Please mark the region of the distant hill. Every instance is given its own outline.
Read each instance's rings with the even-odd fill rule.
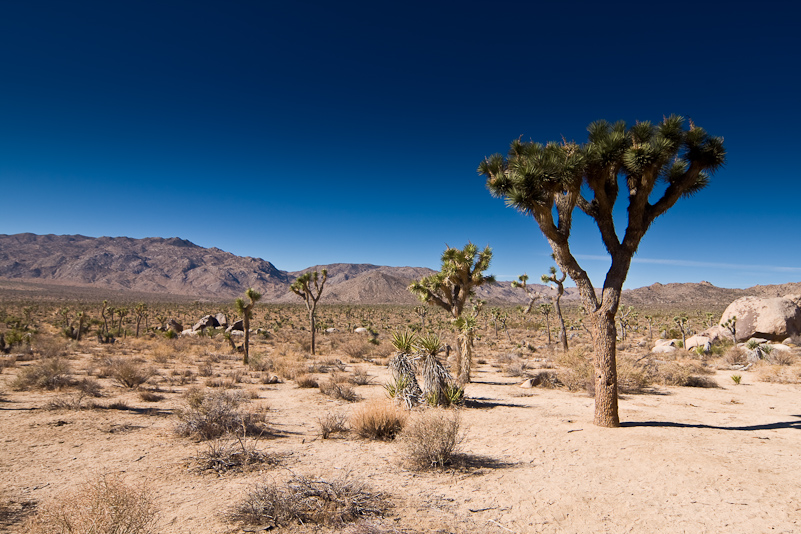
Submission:
[[[80,295],[95,299],[112,290],[116,295],[167,300],[188,299],[227,301],[243,295],[247,288],[252,287],[262,293],[266,302],[300,303],[299,299],[289,291],[290,283],[306,271],[328,269],[328,279],[321,303],[414,304],[419,301],[406,289],[410,282],[433,273],[431,269],[419,267],[397,267],[342,263],[312,266],[301,271],[287,272],[260,258],[242,257],[214,248],[205,248],[180,238],[87,237],[79,235],[39,235],[27,233],[12,235],[0,234],[0,289],[16,295],[57,294],[64,298]],[[707,282],[682,284],[657,284],[623,292],[622,305],[640,307],[654,307],[722,309],[735,299],[744,295],[775,296],[801,292],[801,283],[734,289],[718,288]],[[512,288],[508,281],[478,288],[476,295],[492,304],[525,304],[528,300],[520,289]],[[531,284],[531,289],[539,294],[553,296],[556,290],[540,284]],[[566,288],[565,304],[578,301],[578,291],[574,288]]]
[[[418,300],[406,289],[411,281],[433,273],[432,269],[417,267],[393,267],[368,264],[345,264],[317,265],[300,271],[290,272],[279,270],[271,262],[258,258],[242,257],[214,248],[204,248],[181,238],[149,238],[105,237],[95,238],[78,235],[39,235],[27,233],[12,235],[0,235],[0,280],[6,281],[3,287],[19,292],[23,283],[33,284],[29,291],[62,293],[68,289],[73,295],[79,288],[87,295],[96,295],[98,290],[120,291],[145,295],[196,298],[206,300],[229,300],[241,296],[251,287],[262,293],[266,302],[299,303],[299,299],[290,291],[289,286],[298,276],[307,271],[327,269],[329,275],[321,303],[414,304]],[[480,297],[495,303],[522,303],[526,301],[522,291],[514,290],[507,283],[489,288],[481,288]],[[550,291],[544,286],[534,286],[540,291]]]

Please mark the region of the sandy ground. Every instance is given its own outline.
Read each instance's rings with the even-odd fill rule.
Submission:
[[[519,378],[508,377],[488,364],[478,366],[467,392],[471,402],[462,410],[464,466],[437,472],[416,472],[404,468],[397,443],[365,441],[349,435],[323,440],[318,437],[318,417],[328,412],[349,413],[362,404],[330,399],[314,389],[300,389],[291,381],[273,385],[243,384],[259,394],[252,406],[270,406],[268,419],[275,435],[260,442],[263,450],[288,454],[280,466],[245,474],[199,474],[188,469],[189,459],[206,445],[175,435],[173,413],[186,386],[175,386],[162,402],[148,403],[123,387],[108,385],[105,401],[123,399],[132,410],[45,410],[46,402],[63,393],[6,391],[0,406],[0,495],[17,508],[28,502],[45,503],[81,482],[104,473],[121,473],[129,484],[146,483],[161,511],[159,532],[189,534],[244,532],[243,527],[227,522],[223,513],[258,481],[282,481],[294,473],[329,479],[346,472],[388,495],[395,508],[379,523],[405,532],[634,533],[801,533],[801,410],[798,406],[799,386],[758,382],[753,373],[743,372],[742,384],[734,385],[728,372],[718,372],[716,389],[658,387],[652,394],[624,396],[619,404],[623,429],[606,429],[592,426],[593,401],[586,396],[561,390],[521,389]],[[355,387],[362,399],[384,398],[385,368],[358,363],[376,377],[372,385]],[[8,520],[0,524],[1,532],[22,533],[21,523]],[[8,381],[15,371],[6,369],[0,379]]]

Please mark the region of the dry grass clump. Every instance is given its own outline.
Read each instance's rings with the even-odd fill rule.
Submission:
[[[731,346],[726,352],[723,357],[723,361],[729,368],[734,367],[738,367],[743,366],[747,364],[747,353],[742,348],[735,346]]]
[[[152,367],[145,365],[143,360],[136,358],[126,358],[119,357],[115,358],[110,358],[105,361],[102,371],[103,375],[109,376],[121,385],[130,389],[134,389],[148,381],[151,377],[155,375],[155,371]]]
[[[320,437],[323,439],[328,439],[333,434],[348,432],[347,418],[344,414],[334,413],[328,413],[317,419],[320,430]]]
[[[356,402],[360,397],[348,383],[340,383],[334,380],[327,380],[319,383],[319,389],[321,393],[335,399],[340,399],[349,402]]]
[[[385,495],[372,491],[364,484],[353,480],[347,475],[332,481],[316,480],[302,476],[295,476],[280,486],[278,483],[259,484],[247,492],[243,500],[230,511],[229,519],[247,524],[268,525],[278,527],[288,526],[292,524],[319,524],[331,526],[340,526],[366,517],[380,516],[388,510],[389,504]]]
[[[212,471],[219,475],[231,472],[241,473],[250,471],[262,466],[274,466],[279,464],[282,458],[280,455],[266,453],[256,448],[257,441],[253,440],[248,444],[241,438],[235,441],[215,440],[208,442],[205,450],[199,451],[197,455],[190,458],[192,467],[195,471],[202,472]]]
[[[157,509],[147,489],[130,487],[117,477],[106,475],[95,481],[85,483],[75,490],[62,494],[55,501],[40,507],[34,515],[25,522],[24,532],[31,534],[67,534],[71,533],[92,534],[157,534]]]
[[[372,346],[364,340],[361,339],[357,340],[349,340],[338,348],[352,359],[364,360],[371,352]]]
[[[620,393],[629,394],[639,394],[644,392],[652,383],[652,378],[648,372],[647,368],[641,363],[641,359],[628,355],[620,355],[617,362],[618,389]]]
[[[451,463],[453,457],[462,438],[460,431],[460,415],[458,411],[438,409],[431,409],[420,413],[406,426],[400,436],[405,458],[411,468],[416,469],[442,468]]]
[[[58,357],[53,358],[46,358],[30,365],[19,369],[17,376],[11,383],[11,387],[16,390],[21,391],[32,389],[38,389],[55,390],[70,386],[74,383],[71,373],[71,366],[64,358]]]
[[[376,401],[368,404],[356,410],[350,418],[350,424],[353,431],[359,436],[366,439],[387,441],[395,438],[403,429],[409,417],[405,411],[387,402]]]
[[[652,362],[650,372],[653,381],[666,386],[694,387],[711,388],[719,387],[717,383],[712,379],[706,376],[699,376],[713,373],[713,371],[695,362]]]
[[[152,391],[144,390],[140,390],[139,395],[140,399],[146,402],[159,402],[164,399],[164,396],[158,393]]]
[[[205,440],[217,438],[226,434],[259,434],[264,431],[266,418],[264,413],[247,412],[241,409],[242,405],[249,401],[248,395],[242,391],[234,390],[203,390],[199,388],[190,388],[186,395],[186,406],[176,412],[178,422],[175,427],[175,432],[180,435]]]
[[[593,379],[594,373],[591,357],[583,350],[579,349],[575,349],[567,352],[559,354],[556,358],[556,363],[559,368],[557,374],[559,381],[570,391],[591,391],[594,387]]]
[[[373,376],[368,374],[367,371],[361,368],[356,368],[348,378],[349,382],[355,385],[370,385],[373,381]]]
[[[0,354],[0,373],[2,373],[5,368],[12,368],[16,366],[17,360],[16,355],[7,356]]]
[[[294,379],[299,388],[319,388],[319,382],[310,374],[305,373],[296,375]]]
[[[759,381],[770,383],[795,384],[801,383],[801,367],[797,366],[787,366],[762,364],[757,367]]]
[[[789,351],[783,350],[778,350],[774,349],[767,355],[765,359],[769,363],[773,365],[786,366],[790,366],[794,364],[797,360],[797,356],[793,353]]]

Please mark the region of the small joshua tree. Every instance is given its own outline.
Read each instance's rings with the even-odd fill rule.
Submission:
[[[721,326],[725,328],[729,331],[732,336],[733,342],[736,346],[737,342],[736,333],[736,327],[737,317],[733,315],[731,318],[721,324]]]
[[[459,373],[458,381],[461,386],[470,381],[470,353],[465,354],[464,350],[472,350],[472,331],[475,327],[463,322],[461,326],[456,322],[461,318],[464,307],[468,300],[475,292],[475,288],[487,283],[495,283],[494,276],[483,274],[489,267],[492,256],[490,246],[479,252],[475,244],[469,243],[462,249],[447,247],[442,256],[442,266],[439,272],[414,282],[409,286],[409,290],[425,303],[438,306],[447,311],[452,317],[452,322],[460,331],[456,367]]]
[[[543,283],[547,284],[552,283],[556,285],[557,291],[557,295],[554,301],[554,305],[557,317],[560,327],[560,340],[564,351],[568,352],[568,343],[564,319],[561,310],[560,301],[564,293],[564,286],[563,284],[567,276],[565,272],[562,272],[561,276],[557,278],[557,272],[556,267],[552,266],[549,270],[549,273],[542,275],[541,279]]]
[[[135,337],[139,336],[141,322],[146,316],[147,318],[148,312],[147,305],[143,303],[139,303],[134,309],[134,313],[136,318],[136,328]]]
[[[252,318],[253,309],[257,301],[263,296],[252,288],[250,288],[246,291],[246,295],[250,302],[245,303],[244,299],[238,298],[235,303],[237,311],[243,318],[244,341],[243,348],[243,364],[249,364],[249,340],[250,322]]]
[[[676,316],[673,320],[679,329],[681,333],[682,337],[682,346],[686,348],[686,335],[688,327],[688,323],[689,319],[685,314],[680,316]]]
[[[300,276],[291,284],[290,289],[299,296],[304,299],[309,315],[310,328],[311,334],[311,354],[315,355],[315,333],[316,329],[315,318],[317,304],[322,294],[327,277],[327,270],[322,268],[322,278],[321,280],[318,271],[308,272]]]
[[[428,310],[425,305],[415,306],[414,311],[419,315],[421,323],[421,327],[420,331],[423,332],[425,329],[425,317],[427,316]]]
[[[620,324],[621,330],[621,340],[625,340],[627,336],[628,330],[631,323],[637,319],[638,315],[634,310],[632,306],[628,306],[628,308],[624,310],[619,311],[618,316],[618,320]]]
[[[542,297],[531,290],[527,284],[529,278],[527,274],[523,274],[518,277],[518,280],[511,282],[512,287],[518,288],[522,288],[526,294],[529,300],[528,304],[524,310],[522,314],[527,314],[531,313],[534,303]]]

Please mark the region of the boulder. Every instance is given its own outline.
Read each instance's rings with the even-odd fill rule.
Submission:
[[[664,346],[668,346],[675,347],[676,345],[677,340],[673,339],[660,339],[655,342],[655,347]]]
[[[229,326],[228,323],[227,317],[222,313],[218,313],[214,316],[217,321],[219,327],[227,328]]]
[[[651,351],[653,353],[658,353],[656,354],[665,353],[671,353],[676,351],[677,349],[675,346],[671,345],[663,344],[665,345],[658,345],[654,347]]]
[[[242,319],[236,321],[232,324],[226,329],[226,332],[231,333],[235,331],[244,332],[244,323]]]
[[[686,340],[685,350],[692,350],[699,346],[705,346],[711,345],[711,338],[704,336],[699,335],[695,335]]]
[[[773,341],[781,341],[788,337],[801,335],[801,295],[788,295],[784,297],[772,298],[763,298],[750,296],[737,299],[726,308],[720,320],[721,324],[736,316],[736,336],[738,341],[756,337],[764,338]]]
[[[167,328],[175,332],[176,334],[180,334],[184,330],[183,325],[174,319],[170,319],[167,323]]]
[[[369,329],[363,327],[359,327],[354,330],[355,333],[370,335],[370,333]]]
[[[325,331],[326,334],[336,333],[340,331],[336,328],[327,328]]]
[[[210,315],[206,315],[197,322],[192,328],[193,332],[194,331],[202,330],[208,327],[217,327],[221,326],[215,316]]]
[[[190,329],[187,329],[180,332],[180,335],[184,336],[193,335],[198,335],[198,332],[194,330]]]

